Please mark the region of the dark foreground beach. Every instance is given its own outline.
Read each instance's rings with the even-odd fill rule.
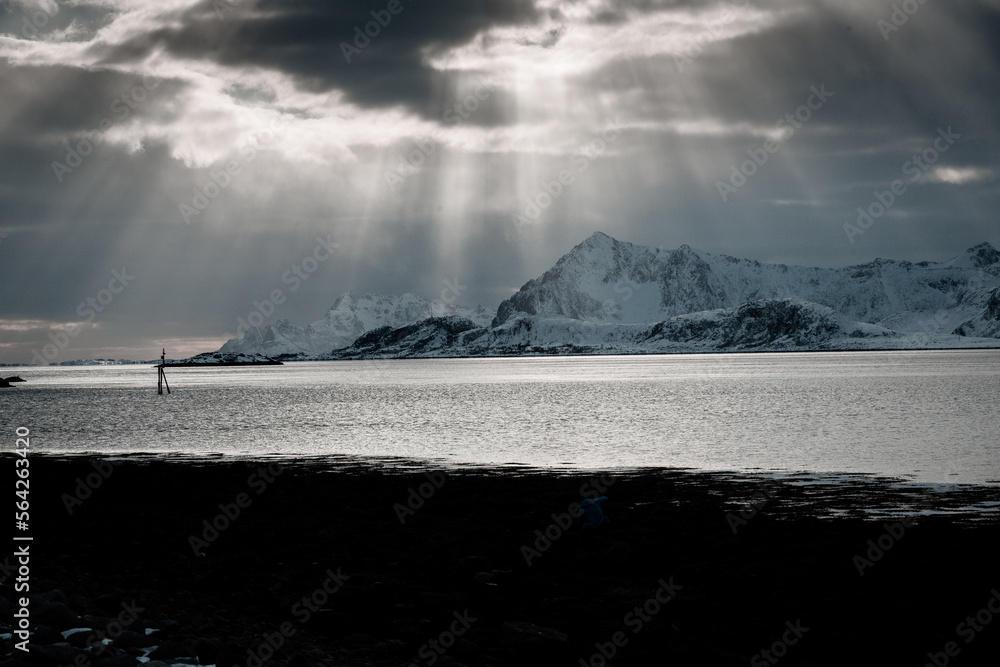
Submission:
[[[973,488],[945,493],[862,478],[814,485],[760,478],[661,470],[607,476],[506,470],[440,473],[330,460],[292,463],[65,459],[31,458],[30,622],[34,630],[27,655],[13,648],[19,637],[3,639],[4,665],[131,667],[148,654],[151,667],[182,663],[231,667],[341,665],[1000,665],[1000,560],[998,552],[1000,488]],[[597,494],[608,495],[609,525],[584,533],[566,518],[574,503]],[[17,558],[9,554],[3,564],[4,624],[17,609]]]

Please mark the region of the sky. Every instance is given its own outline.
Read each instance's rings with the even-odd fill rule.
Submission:
[[[1000,247],[1000,0],[448,0],[62,0],[10,0],[0,3],[0,364],[100,358],[153,359],[165,348],[175,358],[217,349],[253,311],[302,326],[321,318],[341,292],[414,294],[492,308],[597,230],[628,242],[672,249],[685,244],[704,251],[772,262],[828,267],[858,264],[878,258],[944,261],[985,240]]]

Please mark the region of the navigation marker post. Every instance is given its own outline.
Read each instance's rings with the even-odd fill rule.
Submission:
[[[165,375],[165,348],[163,348],[161,356],[161,364],[157,366],[158,372],[158,394],[163,394],[163,387],[166,386],[167,392],[169,394],[171,393]]]

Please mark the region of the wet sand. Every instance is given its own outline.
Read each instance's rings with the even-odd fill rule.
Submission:
[[[79,638],[40,637],[29,663],[51,667],[84,657],[97,667],[129,667],[148,651],[147,627],[161,647],[153,660],[230,666],[304,665],[925,665],[934,658],[958,665],[994,664],[1000,652],[1000,614],[976,617],[999,589],[1000,487],[965,487],[946,493],[874,479],[846,478],[833,482],[660,470],[595,475],[507,469],[426,473],[392,466],[344,461],[266,462],[63,459],[37,456],[32,459],[32,592],[48,594],[37,601],[40,618],[63,632],[68,608],[82,627],[108,627],[127,602],[142,610],[99,656]],[[562,516],[585,496],[607,495],[610,524],[586,533]],[[9,602],[14,597],[8,576],[1,591]]]

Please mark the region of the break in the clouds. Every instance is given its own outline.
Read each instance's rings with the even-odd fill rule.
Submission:
[[[747,0],[704,2],[691,0],[265,1],[19,0],[2,4],[0,32],[0,361],[25,362],[48,341],[62,341],[59,360],[89,357],[152,358],[164,344],[177,356],[215,348],[276,288],[289,296],[271,316],[303,324],[318,319],[340,292],[410,292],[436,299],[446,282],[465,286],[459,301],[492,307],[596,229],[634,242],[672,248],[686,243],[704,250],[777,262],[832,266],[883,258],[944,259],[984,240],[999,244],[1000,3],[996,0]],[[862,236],[844,229],[897,180],[907,188]],[[285,278],[324,241],[337,248],[292,290]],[[573,181],[552,192],[566,171]]]

